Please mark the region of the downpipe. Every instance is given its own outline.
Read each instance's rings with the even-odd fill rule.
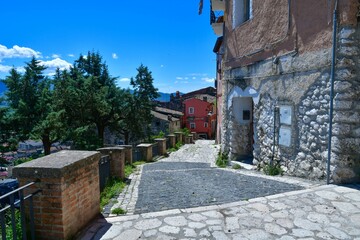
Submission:
[[[330,94],[330,104],[329,115],[328,146],[327,167],[327,184],[330,184],[330,175],[331,155],[331,148],[332,146],[331,141],[332,137],[333,109],[334,88],[335,69],[336,61],[336,55],[337,35],[337,9],[338,1],[336,0],[334,9],[333,18],[333,36],[332,55],[331,76],[331,80],[330,85],[331,83]]]

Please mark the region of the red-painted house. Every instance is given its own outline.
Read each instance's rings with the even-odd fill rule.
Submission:
[[[216,116],[214,104],[209,102],[194,98],[188,99],[183,101],[183,107],[184,114],[183,119],[183,123],[184,127],[188,128],[191,132],[195,132],[201,137],[209,139],[215,138],[214,137],[216,122]]]

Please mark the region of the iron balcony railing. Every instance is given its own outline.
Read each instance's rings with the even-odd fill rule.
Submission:
[[[33,200],[33,196],[41,192],[41,190],[37,190],[34,192],[24,196],[24,190],[35,184],[35,182],[32,182],[25,185],[5,194],[0,196],[0,200],[2,209],[0,209],[0,219],[1,235],[3,240],[7,240],[7,233],[12,232],[12,239],[17,240],[22,234],[22,239],[28,239],[27,230],[29,230],[30,234],[30,239],[35,240],[35,226],[34,221]],[[29,218],[27,222],[25,211],[25,201],[28,200],[28,206]],[[21,232],[17,232],[17,225],[20,224]],[[20,212],[20,220],[19,218],[19,214],[16,214],[16,210]],[[6,228],[11,228],[12,231],[10,231]]]

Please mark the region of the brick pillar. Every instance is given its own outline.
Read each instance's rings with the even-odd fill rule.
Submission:
[[[108,148],[104,148],[96,149],[103,155],[109,155],[110,159],[110,168],[111,176],[123,179],[125,178],[125,149],[121,147],[106,147]]]
[[[137,148],[139,148],[142,156],[143,160],[148,161],[146,162],[152,161],[152,144],[146,144],[145,143],[137,145]]]
[[[166,138],[158,138],[160,139],[155,139],[155,142],[157,142],[159,151],[159,155],[165,155],[166,153]]]
[[[132,150],[132,145],[120,145],[118,146],[124,148],[125,152],[125,160],[126,164],[130,164],[131,165],[133,161]]]
[[[170,144],[170,148],[174,148],[176,144],[176,137],[174,134],[170,134],[166,136],[169,138]]]
[[[34,206],[36,239],[71,239],[83,228],[89,224],[100,212],[99,167],[100,153],[93,151],[61,151],[14,167],[13,176],[18,179],[21,186],[27,183],[39,180],[29,190],[31,193],[35,189],[40,189],[43,191],[34,197]]]
[[[176,132],[174,133],[176,137],[176,143],[179,142],[183,143],[184,142],[183,139],[183,133],[181,132]]]

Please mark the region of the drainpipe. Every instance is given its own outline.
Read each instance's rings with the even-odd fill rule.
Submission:
[[[330,99],[329,120],[329,125],[328,144],[328,148],[327,169],[327,184],[331,183],[330,182],[330,174],[331,154],[331,147],[332,129],[333,109],[334,88],[335,68],[336,60],[336,56],[337,26],[337,9],[338,1],[336,0],[334,9],[333,18],[333,38],[332,55],[331,76],[331,80]]]
[[[273,118],[274,118],[273,124],[274,122],[273,131],[273,141],[272,158],[270,164],[270,166],[274,166],[273,165],[275,154],[276,137],[276,122],[279,110],[279,106],[278,108],[277,104],[274,108],[274,114]]]

